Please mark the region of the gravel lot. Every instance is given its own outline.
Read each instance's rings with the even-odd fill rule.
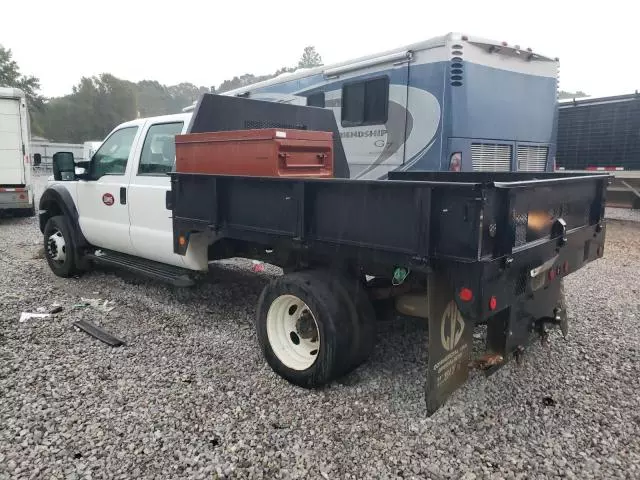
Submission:
[[[264,283],[278,271],[252,272],[248,261],[230,261],[215,267],[211,282],[186,292],[112,272],[98,271],[68,281],[53,276],[41,255],[41,237],[34,219],[0,219],[0,478],[466,478],[640,478],[640,222],[610,221],[606,257],[570,277],[566,283],[572,331],[567,343],[554,331],[549,347],[532,346],[522,365],[510,364],[488,379],[478,373],[432,418],[425,416],[423,381],[426,365],[426,330],[421,322],[395,321],[381,322],[378,343],[371,361],[340,382],[316,392],[294,387],[275,375],[264,362],[256,342],[252,322],[257,297]],[[82,317],[100,324],[128,344],[115,350],[70,327],[72,322]],[[18,322],[20,312],[50,307],[56,301],[64,310],[53,318]],[[90,307],[73,309],[82,297],[112,300],[116,308],[107,315]]]

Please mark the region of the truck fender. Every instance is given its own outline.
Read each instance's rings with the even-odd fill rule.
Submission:
[[[42,195],[39,202],[39,227],[41,232],[44,233],[44,229],[47,222],[51,217],[58,215],[64,215],[71,226],[71,235],[73,236],[74,244],[78,247],[87,247],[88,243],[81,230],[78,221],[79,215],[75,204],[68,190],[63,185],[52,185],[45,190]]]

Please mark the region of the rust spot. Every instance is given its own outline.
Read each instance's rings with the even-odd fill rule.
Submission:
[[[473,367],[476,368],[483,369],[483,370],[503,363],[504,359],[502,355],[494,353],[488,353],[475,360]]]

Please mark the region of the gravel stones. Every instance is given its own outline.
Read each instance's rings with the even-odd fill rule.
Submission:
[[[513,362],[488,379],[477,372],[432,418],[425,417],[424,378],[426,367],[425,324],[417,321],[381,321],[378,344],[370,361],[346,378],[320,390],[308,391],[292,386],[275,375],[262,359],[254,334],[253,316],[260,289],[279,270],[269,267],[255,274],[250,261],[231,260],[214,267],[211,282],[182,293],[168,286],[102,270],[68,281],[54,276],[38,253],[42,239],[35,219],[0,219],[0,478],[326,478],[425,478],[504,479],[565,477],[570,478],[640,478],[640,361],[640,223],[610,221],[605,257],[568,278],[566,288],[572,333],[566,342],[553,330],[549,347],[532,345],[519,366]],[[128,346],[114,349],[70,327],[83,317],[126,341]],[[115,309],[107,315],[93,309],[72,309],[82,296],[115,301]],[[53,317],[18,323],[20,312],[49,306],[56,302],[64,309]]]

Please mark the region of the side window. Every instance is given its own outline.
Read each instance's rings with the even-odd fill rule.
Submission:
[[[105,175],[124,175],[131,148],[137,132],[138,127],[126,127],[116,131],[108,138],[104,142],[94,155],[91,163],[90,172],[91,178],[97,179]]]
[[[147,132],[142,150],[140,162],[138,171],[138,175],[163,175],[171,171],[175,162],[175,136],[181,133],[183,126],[183,122],[176,122],[151,125]]]
[[[350,127],[363,125],[384,124],[388,118],[389,86],[389,79],[387,76],[354,83],[345,84],[342,89],[342,107],[341,114],[342,126]]]
[[[307,106],[311,106],[324,108],[325,106],[325,96],[324,92],[320,92],[308,96],[307,99]]]

